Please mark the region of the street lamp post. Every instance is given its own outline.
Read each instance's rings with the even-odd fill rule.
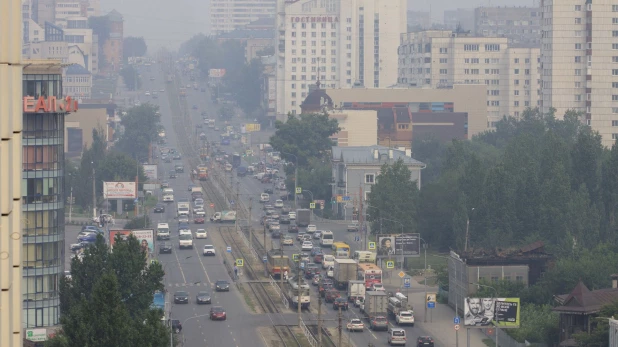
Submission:
[[[296,210],[297,206],[297,196],[296,192],[298,181],[298,157],[295,155],[290,153],[284,152],[280,152],[283,154],[290,155],[294,157],[295,157],[296,162],[295,165],[295,169],[294,188],[294,207]]]
[[[309,190],[305,190],[302,192],[308,192],[310,194],[311,198],[311,203],[315,202],[314,201],[313,193]],[[313,221],[314,213],[314,209],[311,209],[310,207],[312,218],[311,218]]]
[[[490,289],[494,291],[494,306],[496,300],[495,300],[498,296],[498,292],[496,288],[488,285],[485,285],[477,283],[469,282],[469,284],[476,285],[478,290],[479,287],[482,287]],[[494,325],[496,329],[496,333],[495,338],[496,336],[495,343],[496,347],[499,347],[499,341],[498,343],[499,335],[499,326],[497,321],[495,321],[495,316],[494,318]]]

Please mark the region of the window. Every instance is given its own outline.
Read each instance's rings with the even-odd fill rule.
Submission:
[[[439,51],[440,54],[446,54],[448,51],[448,49],[446,48],[440,48]]]
[[[439,72],[441,75],[446,75],[447,73],[447,69],[440,69]]]
[[[614,50],[618,50],[618,43],[613,43],[612,45],[612,49]]]
[[[514,94],[515,96],[519,96],[519,90],[514,90]]]
[[[616,30],[612,31],[612,37],[618,37],[618,31],[614,31]]]
[[[614,133],[613,135],[612,133],[612,140],[614,140],[618,139],[618,134]]]
[[[574,100],[577,101],[581,101],[581,95],[577,94],[578,95],[574,95]]]
[[[617,76],[618,76],[618,69],[612,69],[612,75]]]
[[[365,174],[365,183],[371,184],[375,183],[375,175],[373,174]]]
[[[464,51],[479,51],[479,45],[477,44],[465,44],[464,47]]]
[[[618,24],[618,18],[612,18],[612,24]]]
[[[498,44],[486,44],[485,47],[485,51],[491,52],[495,52],[500,51],[500,45]]]
[[[614,127],[618,126],[618,120],[612,120],[612,126]]]
[[[618,5],[612,5],[612,12],[618,12]]]
[[[582,69],[581,71],[581,69],[575,69],[574,73],[576,77],[577,76],[581,76]]]
[[[618,95],[612,95],[612,101],[618,101]]]
[[[440,58],[439,62],[442,64],[446,64],[447,62],[447,58]]]
[[[514,101],[514,106],[517,107],[519,106],[519,101]]]
[[[575,45],[575,49],[577,50],[581,50],[582,48],[582,47],[581,43],[576,43]]]
[[[613,109],[612,107],[612,113],[614,114],[618,114],[618,107],[614,107]]]
[[[581,24],[582,20],[581,22],[581,18],[575,18],[575,24]]]
[[[517,75],[519,74],[519,69],[514,69],[514,74]]]
[[[618,88],[618,82],[612,82],[612,88]]]
[[[521,282],[519,283],[523,282],[523,276],[516,276],[515,278],[516,282]],[[578,4],[577,6],[579,6]]]
[[[576,30],[574,35],[576,36],[574,37],[581,37],[582,35],[582,31],[578,30]]]
[[[515,58],[514,61],[515,64],[519,64],[519,58]]]
[[[575,11],[581,11],[581,5],[575,5]]]
[[[581,56],[575,56],[574,58],[574,62],[577,63],[581,63]]]

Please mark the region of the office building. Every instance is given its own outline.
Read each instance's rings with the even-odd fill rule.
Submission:
[[[210,14],[211,28],[211,32],[215,35],[243,28],[250,23],[262,18],[274,17],[276,5],[276,0],[212,0]]]
[[[41,328],[59,325],[59,281],[64,271],[65,250],[64,243],[64,131],[65,125],[64,118],[67,112],[76,108],[76,101],[64,97],[62,89],[62,66],[60,61],[48,60],[25,61],[23,72],[23,116],[21,180],[22,244],[23,277],[22,281],[23,321],[24,328]]]
[[[0,259],[0,347],[21,347],[23,342],[22,325],[22,240],[21,227],[23,223],[21,208],[22,174],[22,97],[21,92],[23,63],[21,54],[22,20],[22,8],[20,0],[0,0],[0,7],[6,12],[0,22],[0,163],[2,170],[0,177],[0,248],[2,252]]]
[[[426,31],[401,34],[401,45],[399,49],[399,81],[402,86],[422,88],[443,88],[458,84],[487,84],[487,120],[489,128],[493,128],[496,122],[506,116],[519,117],[526,108],[539,106],[539,77],[538,61],[540,52],[540,48],[510,48],[506,37],[480,37],[449,31]]]
[[[275,52],[277,56],[277,88],[276,109],[277,119],[284,120],[288,113],[298,113],[302,102],[309,92],[309,85],[314,86],[319,79],[320,85],[330,88],[350,88],[354,87],[383,88],[395,85],[397,81],[397,52],[399,34],[406,31],[406,9],[407,5],[405,0],[326,0],[322,1],[302,0],[294,2],[278,0],[275,42]]]
[[[473,32],[476,36],[493,37],[507,37],[510,46],[523,46],[540,47],[540,29],[541,14],[539,7],[521,7],[481,7],[475,8],[475,19]]]
[[[596,0],[591,2],[572,0],[551,1],[543,0],[541,4],[542,18],[541,55],[542,111],[547,113],[552,107],[556,109],[556,115],[560,117],[568,110],[576,110],[585,114],[585,121],[602,136],[602,143],[606,146],[612,146],[618,136],[618,3],[614,0]]]

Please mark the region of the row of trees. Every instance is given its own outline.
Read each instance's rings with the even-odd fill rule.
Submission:
[[[170,346],[170,329],[160,322],[164,313],[159,309],[151,308],[155,291],[163,291],[164,269],[158,262],[147,264],[147,256],[141,248],[138,240],[131,236],[126,241],[117,236],[112,253],[109,246],[105,244],[103,237],[99,235],[95,244],[86,248],[82,259],[73,258],[71,264],[71,277],[63,277],[60,282],[60,309],[62,329],[55,337],[45,343],[49,347],[87,346],[93,347],[122,346],[132,347],[137,346]]]

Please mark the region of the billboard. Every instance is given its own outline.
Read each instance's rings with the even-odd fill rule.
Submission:
[[[136,182],[103,182],[103,195],[104,199],[136,199]]]
[[[157,165],[155,164],[144,164],[143,166],[143,170],[146,177],[150,180],[157,180]]]
[[[245,124],[245,128],[244,126],[246,132],[256,132],[261,130],[261,124],[257,123],[255,124]]]
[[[491,326],[497,326],[500,328],[519,328],[520,322],[520,298],[477,298],[471,297],[465,299],[464,316],[464,325],[467,329],[476,327],[481,328]]]
[[[209,77],[216,78],[220,78],[224,77],[226,73],[226,69],[209,69]]]
[[[420,234],[400,234],[398,235],[387,235],[378,237],[378,247],[377,258],[379,259],[390,258],[397,256],[412,257],[420,257]]]
[[[150,254],[154,252],[154,229],[146,229],[142,230],[110,230],[110,244],[112,249],[114,247],[116,235],[121,235],[122,240],[126,240],[131,234],[139,241],[141,245],[143,250],[147,250]]]

